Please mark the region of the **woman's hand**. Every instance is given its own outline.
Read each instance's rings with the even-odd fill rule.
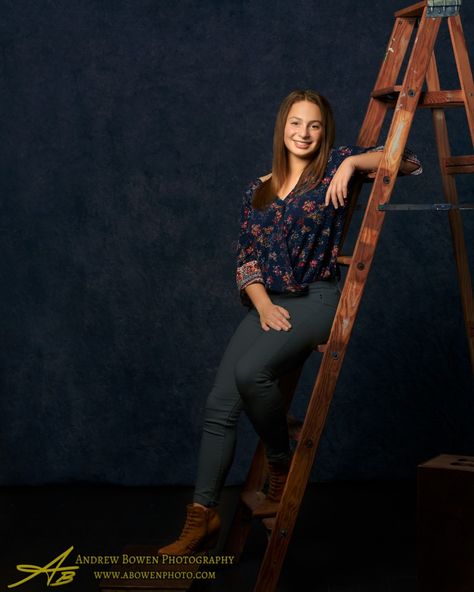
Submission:
[[[326,192],[325,202],[325,206],[328,206],[331,200],[336,210],[339,206],[344,206],[348,191],[348,185],[351,178],[356,169],[355,163],[353,161],[352,157],[349,156],[340,164],[335,173]]]
[[[260,320],[261,326],[264,331],[268,331],[272,328],[278,331],[283,330],[287,331],[292,328],[289,321],[290,315],[286,309],[270,301],[264,304],[259,310]]]
[[[289,312],[284,308],[273,303],[268,294],[264,286],[259,281],[248,285],[245,289],[255,308],[260,316],[260,321],[262,329],[267,332],[272,328],[279,331],[283,329],[287,331],[292,327],[288,320],[290,316]]]

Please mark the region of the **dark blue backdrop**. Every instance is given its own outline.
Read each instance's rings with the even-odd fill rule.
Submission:
[[[393,12],[406,4],[395,1],[321,3],[307,0],[201,1],[4,0],[1,4],[1,301],[2,305],[0,482],[5,485],[84,481],[137,485],[193,482],[203,406],[225,346],[244,313],[235,286],[234,250],[242,190],[250,180],[269,171],[274,118],[280,101],[293,88],[318,89],[332,101],[337,119],[337,144],[355,142],[393,24]],[[388,214],[313,472],[313,479],[394,478],[415,475],[416,464],[440,453],[474,454],[474,397],[447,215],[443,213]],[[398,181],[393,201],[442,201],[430,112],[419,111],[408,142],[424,161],[424,175]],[[241,423],[238,456],[229,483],[243,479],[256,439],[244,417]],[[448,112],[453,154],[472,153],[463,112]],[[444,23],[438,51],[443,88],[459,88]],[[295,403],[295,413],[302,414],[320,359],[315,353],[306,365]],[[461,14],[473,62],[474,8],[466,2]],[[473,201],[472,180],[459,180],[462,201]],[[464,214],[466,241],[472,243],[474,215]]]

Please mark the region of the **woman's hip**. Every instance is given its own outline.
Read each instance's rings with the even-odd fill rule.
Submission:
[[[316,307],[320,304],[336,310],[340,298],[341,292],[338,280],[332,278],[328,280],[318,280],[309,284],[307,290],[301,294],[290,293],[285,293],[279,294],[269,291],[268,294],[273,303],[284,307],[288,306],[307,309],[308,306]]]

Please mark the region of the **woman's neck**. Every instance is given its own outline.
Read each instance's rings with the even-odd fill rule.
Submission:
[[[290,153],[288,161],[288,170],[287,179],[298,179],[301,175],[303,171],[306,167],[309,161],[299,158]]]

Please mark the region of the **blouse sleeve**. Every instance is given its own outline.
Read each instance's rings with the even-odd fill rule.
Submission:
[[[339,156],[339,163],[348,156],[360,154],[375,151],[384,151],[384,145],[379,145],[377,146],[364,147],[358,146],[342,146],[337,149],[337,156]],[[401,171],[399,171],[399,176],[414,175],[420,175],[423,171],[422,165],[416,154],[408,148],[405,148],[402,158],[402,160],[414,163],[418,167],[408,174]]]
[[[258,283],[264,284],[263,276],[259,266],[255,250],[250,219],[252,208],[251,204],[255,185],[253,182],[247,189],[244,194],[240,212],[240,218],[239,235],[237,243],[236,254],[237,259],[236,280],[238,290],[239,290],[242,302],[249,302],[242,292],[249,284]]]

